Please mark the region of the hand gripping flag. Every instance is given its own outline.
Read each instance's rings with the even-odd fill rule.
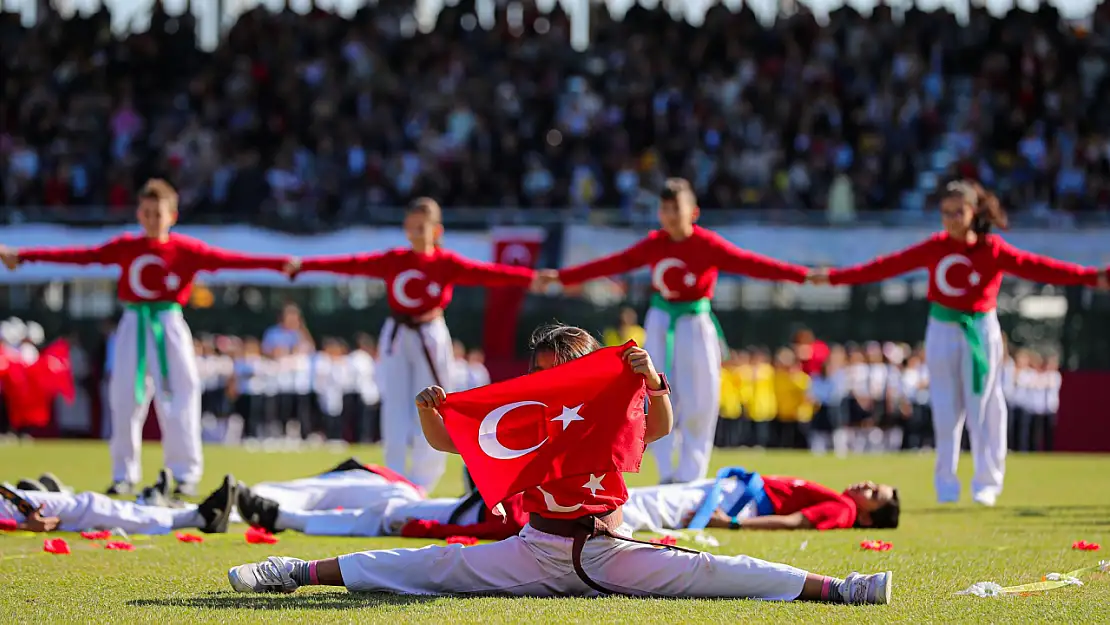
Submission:
[[[634,343],[603,349],[555,368],[448,396],[440,410],[447,430],[485,502],[491,508],[514,494],[570,476],[639,471],[645,445],[644,384],[642,376],[634,373],[619,355]]]

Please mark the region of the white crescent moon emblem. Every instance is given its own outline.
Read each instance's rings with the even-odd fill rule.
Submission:
[[[935,272],[935,280],[938,290],[945,295],[949,297],[958,297],[966,294],[966,289],[955,288],[949,282],[947,276],[948,271],[955,265],[965,265],[971,268],[971,261],[966,257],[959,254],[949,254],[940,261],[937,266]]]
[[[520,450],[508,449],[497,440],[497,427],[501,419],[509,412],[517,408],[528,405],[535,405],[547,407],[544,403],[533,401],[521,401],[504,405],[488,413],[480,425],[478,436],[478,440],[481,450],[489,457],[500,460],[508,460],[518,458],[533,452],[547,442],[548,438],[529,448]]]
[[[408,282],[413,279],[426,279],[426,277],[421,271],[414,269],[410,269],[404,271],[397,275],[392,285],[392,294],[395,300],[401,305],[407,308],[416,308],[420,306],[422,302],[420,300],[409,297],[405,292],[405,288]]]
[[[686,268],[685,264],[680,260],[673,258],[665,258],[657,263],[654,267],[652,273],[652,282],[657,291],[665,298],[669,299],[677,294],[670,290],[666,285],[664,279],[664,275],[669,269],[676,268]]]
[[[517,264],[526,266],[531,264],[532,256],[528,248],[522,244],[514,243],[506,246],[502,251],[500,261],[504,264]]]
[[[558,504],[552,495],[539,486],[535,487],[541,492],[548,510],[552,512],[563,513],[568,513],[576,511],[582,507],[583,503],[579,503],[572,506],[563,506]]]
[[[129,287],[138,297],[148,300],[154,300],[160,294],[143,286],[141,276],[143,270],[150,265],[157,265],[165,268],[164,262],[159,257],[147,254],[136,258],[129,267],[128,276]]]

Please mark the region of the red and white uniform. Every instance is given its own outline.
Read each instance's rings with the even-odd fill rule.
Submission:
[[[843,493],[835,491],[821,484],[798,478],[778,476],[764,476],[764,490],[773,506],[776,515],[790,515],[799,512],[812,524],[813,528],[820,530],[853,528],[858,512],[856,504],[852,499]]]
[[[414,403],[415,396],[426,387],[437,383],[451,393],[452,340],[441,315],[435,314],[450,303],[454,285],[493,286],[528,286],[534,278],[534,271],[526,268],[477,262],[438,247],[428,254],[403,249],[338,257],[307,258],[301,261],[301,271],[322,271],[384,279],[386,283],[389,305],[394,314],[383,326],[379,343],[382,355],[380,366],[382,433],[386,466],[407,476],[426,490],[432,490],[445,469],[445,455],[431,448],[422,434]],[[420,324],[407,324],[398,320],[426,317],[433,317]],[[411,453],[411,466],[407,465]]]
[[[196,483],[204,469],[200,440],[200,404],[202,388],[197,369],[192,336],[179,308],[188,301],[197,272],[225,269],[267,269],[280,271],[288,259],[284,257],[246,255],[213,247],[190,237],[171,233],[165,241],[132,234],[116,237],[97,247],[29,248],[19,250],[20,261],[27,262],[115,265],[122,269],[117,289],[119,300],[129,306],[122,316],[115,334],[116,339],[109,390],[109,405],[112,416],[111,450],[113,459],[113,478],[135,484],[141,481],[140,451],[142,428],[151,402],[157,397],[156,410],[161,427],[165,464],[180,482]],[[133,306],[152,306],[152,317],[143,319]],[[150,324],[164,327],[164,343],[158,340]],[[137,392],[135,388],[150,384],[151,379],[157,392]],[[163,354],[168,368],[164,377],[160,365]],[[145,345],[145,354],[139,358],[139,344]],[[145,371],[138,370],[145,358]]]
[[[961,485],[956,475],[962,433],[966,417],[975,467],[972,489],[975,500],[992,506],[1003,487],[1007,441],[1007,412],[1000,375],[1003,361],[1003,338],[995,311],[1000,284],[1004,273],[1033,281],[1063,285],[1096,285],[1099,270],[1048,258],[1014,248],[997,235],[986,235],[973,245],[939,233],[914,246],[854,267],[829,271],[831,284],[853,284],[878,281],[918,269],[929,269],[928,300],[944,309],[943,319],[935,306],[926,331],[926,358],[930,375],[930,395],[937,449],[935,487],[939,502],[958,501]],[[968,333],[980,340],[987,364],[980,392],[975,391],[973,382],[975,354]],[[966,322],[953,322],[954,316],[965,313]]]
[[[652,285],[662,302],[655,299],[645,318],[645,348],[659,367],[667,373],[675,404],[675,428],[672,434],[653,443],[651,449],[656,456],[661,482],[690,482],[707,476],[719,407],[721,349],[718,328],[706,305],[697,312],[682,309],[681,303],[692,303],[712,299],[719,272],[742,275],[760,279],[803,283],[808,273],[805,267],[782,262],[738,248],[714,232],[694,225],[692,235],[678,242],[662,230],[655,230],[638,243],[621,252],[580,265],[560,270],[559,279],[566,286],[601,277],[628,272],[646,265],[651,265]],[[677,445],[679,458],[676,466],[673,456]]]

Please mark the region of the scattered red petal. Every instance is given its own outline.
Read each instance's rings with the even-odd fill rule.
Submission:
[[[60,555],[67,555],[71,553],[68,543],[63,539],[57,538],[55,539],[48,539],[44,540],[44,546],[43,548],[45,552]]]
[[[251,544],[274,544],[278,542],[278,539],[271,533],[262,528],[254,527],[250,527],[245,534],[246,541]]]
[[[81,537],[88,540],[105,540],[111,537],[111,531],[105,530],[101,531],[84,531],[79,533]]]
[[[873,540],[869,541],[862,541],[860,544],[861,549],[873,551],[889,551],[893,549],[893,544],[891,543],[880,540]]]
[[[175,537],[181,542],[190,543],[200,543],[204,542],[204,538],[198,535],[190,533],[185,533],[179,532],[175,533]]]
[[[651,542],[657,544],[667,546],[673,546],[677,544],[677,539],[673,536],[663,536],[663,537],[652,539]]]
[[[18,529],[18,523],[13,519],[0,519],[0,531],[14,531]]]
[[[134,551],[134,545],[130,543],[122,541],[113,541],[105,543],[105,549],[109,550],[130,551]]]
[[[1076,550],[1091,551],[1096,551],[1100,549],[1100,545],[1097,543],[1089,543],[1083,540],[1080,540],[1073,543],[1072,548]]]
[[[446,539],[447,544],[460,544],[466,546],[474,545],[478,543],[478,539],[471,536],[456,535],[448,537]]]

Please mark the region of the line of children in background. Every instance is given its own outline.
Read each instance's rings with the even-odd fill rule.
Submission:
[[[933,442],[932,418],[929,403],[929,375],[921,345],[915,349],[905,344],[871,342],[861,346],[852,344],[822,347],[823,362],[799,358],[800,352],[810,356],[810,342],[796,343],[778,350],[773,358],[763,346],[731,351],[723,367],[720,417],[715,444],[720,447],[809,448],[815,453],[858,453],[932,448]],[[1045,357],[1029,350],[1019,350],[1006,369],[1006,396],[1011,409],[1010,448],[1021,451],[1051,450],[1060,385],[1059,360],[1053,356]]]

